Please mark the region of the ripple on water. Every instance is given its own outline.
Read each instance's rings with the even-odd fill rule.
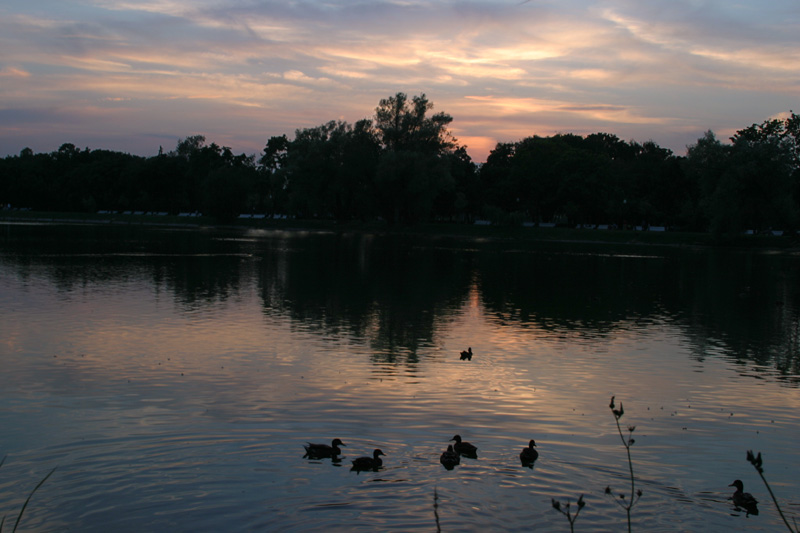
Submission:
[[[291,279],[305,268],[291,269],[286,255],[307,252],[295,242],[272,257],[254,237],[246,242],[229,241],[259,256],[259,264],[230,252],[242,270],[193,253],[183,259],[152,254],[105,257],[115,268],[79,263],[76,277],[65,279],[45,264],[20,265],[0,274],[0,301],[5,309],[1,360],[7,378],[1,391],[8,458],[0,473],[0,508],[14,510],[45,472],[58,467],[26,511],[25,526],[32,530],[201,531],[215,530],[312,531],[434,530],[437,514],[442,530],[565,531],[567,520],[551,507],[551,498],[574,503],[583,494],[587,505],[576,524],[578,531],[624,530],[625,513],[603,490],[610,485],[615,495],[629,490],[628,463],[607,404],[612,394],[625,404],[624,426],[635,425],[634,470],[643,495],[633,510],[634,530],[660,531],[780,530],[782,526],[768,505],[757,518],[738,515],[731,509],[729,482],[738,477],[765,502],[763,487],[743,456],[746,448],[764,452],[769,479],[790,511],[798,514],[796,474],[786,465],[797,464],[797,388],[777,379],[768,362],[753,363],[712,324],[691,325],[698,315],[665,304],[642,314],[635,294],[614,305],[610,289],[596,298],[572,290],[570,303],[561,305],[562,290],[540,292],[541,276],[518,288],[498,281],[493,296],[486,277],[464,294],[446,295],[446,310],[421,326],[401,307],[426,296],[416,292],[382,315],[372,300],[386,288],[359,284],[373,274],[358,269],[359,299],[349,300],[331,284],[306,286]],[[448,471],[437,460],[456,432],[479,447],[478,456]],[[347,444],[340,461],[303,459],[305,441],[328,441],[335,436]],[[378,447],[387,454],[380,472],[350,472],[350,461]],[[541,455],[533,468],[523,468],[517,455],[534,437]],[[458,352],[472,345],[473,361],[459,361]],[[321,269],[308,267],[316,284]],[[256,270],[276,267],[276,277]],[[656,279],[649,270],[640,287]],[[663,303],[675,296],[658,293]]]

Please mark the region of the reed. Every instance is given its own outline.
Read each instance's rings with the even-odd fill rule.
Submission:
[[[626,449],[630,478],[630,497],[626,497],[626,493],[619,493],[615,496],[610,486],[606,486],[605,494],[609,495],[616,503],[626,511],[627,518],[628,532],[632,532],[631,519],[631,508],[638,502],[642,495],[642,491],[635,488],[635,479],[631,455],[631,448],[635,441],[632,436],[636,426],[627,426],[628,434],[627,440],[624,435],[620,424],[620,420],[624,414],[624,409],[621,401],[618,410],[615,405],[615,396],[612,396],[609,406],[614,416],[619,435],[623,445]]]
[[[795,522],[794,528],[790,525],[779,504],[773,492],[764,475],[763,462],[760,451],[757,455],[753,454],[752,450],[747,450],[747,460],[754,466],[765,485],[774,503],[776,508],[784,523],[790,531],[794,533],[798,532],[796,521]]]
[[[31,492],[25,501],[17,517],[16,521],[12,530],[12,533],[16,531],[19,525],[24,512],[33,495],[45,482],[53,473],[57,469],[54,467],[35,487]],[[0,533],[2,533],[5,522],[5,514],[0,521]],[[4,456],[2,460],[0,460],[0,468],[3,465],[7,456]]]

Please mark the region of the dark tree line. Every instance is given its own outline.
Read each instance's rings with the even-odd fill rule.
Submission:
[[[623,141],[613,134],[534,136],[512,143],[499,143],[481,166],[474,163],[448,129],[453,118],[444,112],[432,113],[433,105],[424,95],[412,97],[399,93],[380,102],[373,117],[350,124],[339,120],[296,131],[293,140],[284,135],[269,138],[260,157],[232,153],[199,135],[180,140],[174,150],[148,158],[63,144],[56,152],[37,154],[28,149],[0,161],[0,203],[47,211],[96,211],[201,212],[225,221],[245,213],[339,220],[383,220],[391,224],[410,224],[426,221],[471,221],[482,219],[500,224],[541,223],[631,226],[654,225],[729,235],[747,229],[797,229],[800,200],[800,117],[792,112],[789,118],[768,120],[738,131],[729,144],[722,144],[709,130],[682,158],[652,142]]]

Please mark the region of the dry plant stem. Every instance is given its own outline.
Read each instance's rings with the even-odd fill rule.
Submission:
[[[756,457],[751,450],[747,450],[747,460],[754,466],[765,485],[773,501],[778,512],[789,531],[797,532],[796,523],[793,529],[782,511],[774,494],[763,473],[763,462],[760,451]]]
[[[552,504],[553,508],[557,510],[562,514],[568,519],[570,525],[570,529],[571,533],[574,533],[574,524],[577,519],[580,512],[585,505],[582,494],[577,501],[577,510],[573,516],[570,509],[570,503],[568,502],[562,507],[560,502],[554,499],[551,499]]]
[[[631,510],[642,494],[641,490],[636,491],[635,486],[635,480],[630,449],[635,441],[632,436],[636,426],[628,426],[629,438],[626,440],[622,432],[619,421],[624,414],[624,409],[621,402],[618,410],[616,409],[614,396],[612,396],[609,407],[612,411],[621,441],[626,450],[631,484],[631,492],[630,497],[625,504],[625,494],[620,494],[619,499],[613,498],[619,506],[625,509],[627,517],[628,531],[630,533],[632,529],[631,522]],[[605,492],[613,497],[613,495],[610,487],[606,487]]]
[[[622,432],[619,422],[619,418],[615,418],[616,425],[622,442],[626,449],[627,457],[629,468],[630,477],[631,485],[631,491],[630,502],[626,508],[629,512],[634,502],[635,490],[634,474],[632,465],[632,461],[630,449],[631,445],[628,441],[626,441]]]

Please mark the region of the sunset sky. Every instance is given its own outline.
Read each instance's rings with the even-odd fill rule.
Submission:
[[[796,0],[482,0],[462,1],[396,0],[261,1],[257,0],[4,0],[0,6],[0,156],[18,154],[23,147],[50,153],[64,142],[148,156],[174,148],[179,139],[197,133],[238,153],[260,154],[268,138],[334,120],[351,122],[372,116],[379,100],[403,91],[410,96],[425,93],[437,110],[453,115],[452,132],[477,163],[499,142],[513,142],[532,135],[612,133],[625,140],[653,141],[681,155],[709,128],[725,141],[735,130],[800,108],[800,2]]]

